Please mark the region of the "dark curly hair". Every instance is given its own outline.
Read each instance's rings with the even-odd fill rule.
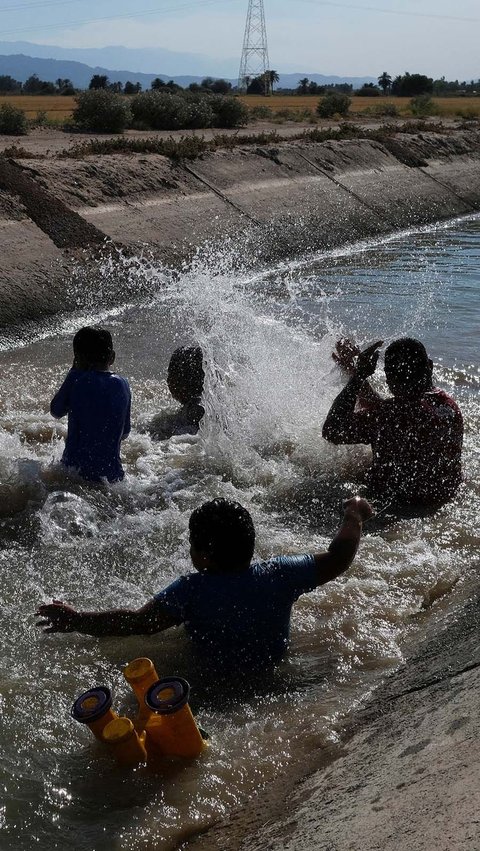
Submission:
[[[193,512],[189,520],[190,542],[198,552],[208,555],[216,566],[220,566],[228,572],[229,567],[234,570],[250,561],[253,555],[255,544],[255,530],[252,518],[248,511],[238,502],[217,498],[204,504]]]

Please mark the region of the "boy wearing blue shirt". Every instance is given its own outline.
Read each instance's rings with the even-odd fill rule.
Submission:
[[[46,619],[36,624],[45,628],[45,632],[77,632],[97,636],[153,634],[183,623],[194,645],[208,661],[224,661],[227,665],[261,667],[280,661],[288,648],[291,608],[300,595],[337,578],[351,565],[359,544],[363,522],[371,517],[372,511],[367,500],[356,497],[345,502],[342,525],[325,553],[297,556],[281,556],[268,561],[251,563],[255,544],[255,532],[251,515],[238,503],[218,498],[193,511],[189,521],[191,558],[196,571],[174,581],[139,610],[116,610],[95,613],[79,612],[59,601],[39,606],[37,614]]]
[[[109,367],[114,363],[115,357],[111,335],[107,330],[90,327],[85,327],[78,331],[73,340],[74,362],[61,387],[51,402],[50,411],[54,417],[60,418],[68,414],[68,430],[62,462],[65,467],[73,469],[87,480],[98,482],[105,479],[112,483],[123,479],[124,473],[120,459],[120,443],[130,433],[130,418],[131,396],[128,382],[124,378],[109,371]]]

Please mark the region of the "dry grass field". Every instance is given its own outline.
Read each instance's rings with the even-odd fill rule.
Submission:
[[[39,112],[45,112],[49,120],[57,120],[61,122],[71,117],[75,102],[74,97],[64,96],[2,95],[0,99],[0,103],[7,102],[19,107],[24,111],[29,119],[35,119]],[[267,106],[274,114],[286,110],[296,113],[302,113],[306,111],[314,112],[321,96],[276,95],[266,98],[259,95],[242,96],[243,102],[250,108],[257,106]],[[466,117],[480,116],[480,97],[455,97],[450,98],[434,98],[440,115],[453,117],[460,114]],[[408,115],[410,98],[396,98],[380,96],[376,98],[352,97],[351,114],[360,114],[367,110],[371,111],[386,104],[394,104],[401,115]]]
[[[39,112],[46,112],[49,119],[62,121],[71,116],[75,104],[74,97],[65,96],[35,95],[4,95],[0,97],[0,103],[9,103],[22,109],[26,114],[27,118],[34,119]]]
[[[267,98],[260,95],[247,95],[242,97],[243,102],[250,108],[257,106],[266,106],[276,113],[283,110],[290,110],[294,112],[302,112],[306,110],[314,111],[321,96],[303,95],[274,95]],[[467,112],[471,111],[480,117],[480,97],[452,97],[448,98],[432,98],[438,107],[439,115],[454,116],[460,112]],[[392,104],[396,106],[400,114],[409,114],[410,98],[399,98],[379,96],[375,98],[357,97],[352,97],[351,113],[361,113],[372,107],[380,107],[387,104]]]

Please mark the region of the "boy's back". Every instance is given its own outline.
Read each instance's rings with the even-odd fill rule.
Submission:
[[[291,607],[301,594],[313,590],[319,582],[313,555],[301,556],[280,556],[266,562],[254,563],[248,568],[237,572],[216,574],[192,573],[182,577],[156,596],[158,604],[185,625],[186,631],[195,644],[207,653],[209,658],[230,659],[236,664],[262,664],[279,661],[288,646]]]
[[[50,408],[52,415],[58,418],[68,415],[68,432],[62,461],[64,465],[75,469],[85,478],[95,482],[105,478],[111,482],[122,480],[124,473],[120,459],[120,442],[130,433],[130,416],[131,396],[128,382],[124,378],[109,371],[108,366],[113,362],[114,356],[110,335],[102,330],[86,328],[79,332],[74,339],[75,365],[68,373],[63,384],[53,399]],[[85,338],[95,358],[88,359],[84,351],[78,351],[78,337],[82,343]],[[99,342],[96,351],[94,347],[98,338]]]

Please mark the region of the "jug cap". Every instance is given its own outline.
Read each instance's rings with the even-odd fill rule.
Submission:
[[[102,686],[87,691],[80,695],[74,703],[71,712],[73,718],[81,723],[90,723],[95,721],[102,717],[112,706],[112,696],[109,688]]]
[[[190,691],[190,685],[185,679],[178,677],[168,677],[160,680],[153,684],[148,690],[145,697],[145,702],[148,708],[158,714],[163,715],[174,714],[182,708],[188,703]]]

